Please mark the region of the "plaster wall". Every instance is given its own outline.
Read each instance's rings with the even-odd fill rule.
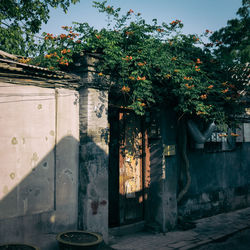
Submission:
[[[250,206],[250,144],[247,139],[248,137],[248,131],[244,135],[244,142],[237,144],[236,148],[232,151],[224,152],[208,153],[204,151],[191,149],[190,142],[191,138],[188,138],[188,156],[190,164],[191,185],[188,192],[178,205],[176,198],[178,194],[178,170],[180,166],[180,153],[176,146],[176,155],[164,156],[163,150],[166,145],[176,145],[177,129],[176,118],[173,112],[167,109],[163,109],[158,119],[161,132],[159,138],[150,138],[150,160],[151,182],[149,189],[149,200],[147,203],[150,213],[146,213],[147,221],[151,223],[154,230],[166,231],[173,229],[176,225],[178,216],[188,217],[195,219]],[[244,129],[246,129],[248,125],[244,124]]]
[[[190,151],[188,155],[190,161],[191,185],[189,190],[180,204],[178,208],[179,214],[183,216],[188,216],[193,218],[197,218],[209,216],[220,213],[250,206],[250,142],[246,142],[238,146],[234,151],[228,152],[206,153],[204,152]]]
[[[69,228],[77,228],[78,168],[79,123],[78,119],[79,109],[77,92],[72,90],[37,87],[33,86],[10,84],[0,82],[0,200],[0,243],[12,241],[27,241],[32,234],[55,232]]]

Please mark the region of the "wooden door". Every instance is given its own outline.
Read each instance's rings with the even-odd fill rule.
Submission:
[[[149,156],[148,150],[146,133],[144,131],[143,118],[128,110],[113,108],[109,108],[110,139],[109,146],[109,226],[112,227],[133,223],[144,219],[144,201],[147,197],[146,189],[148,185],[148,179],[149,171],[145,171],[148,167],[146,163]]]
[[[144,190],[143,169],[143,142],[142,121],[141,117],[136,116],[133,112],[124,111],[119,113],[119,129],[120,133],[119,158],[119,213],[120,225],[132,223],[143,219],[143,194]]]

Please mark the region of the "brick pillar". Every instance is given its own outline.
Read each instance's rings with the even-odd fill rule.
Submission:
[[[82,88],[79,92],[79,98],[80,108],[79,112],[80,120],[80,144],[79,195],[79,228],[82,229],[102,233],[105,241],[108,239],[108,132],[108,91],[91,88]]]

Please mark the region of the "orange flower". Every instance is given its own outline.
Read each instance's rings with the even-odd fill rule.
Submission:
[[[172,61],[176,61],[177,59],[177,57],[172,57],[171,59]]]
[[[134,12],[131,8],[128,12],[128,14],[130,14],[134,13]]]
[[[96,35],[98,34],[95,35],[97,39],[100,39],[101,37],[101,35]]]
[[[193,85],[185,84],[185,86],[189,89],[193,88],[195,86]]]
[[[230,90],[227,88],[221,91],[222,93],[226,93]]]
[[[165,77],[165,78],[170,79],[171,75],[170,74],[166,74]]]
[[[208,88],[208,89],[212,89],[214,86],[213,85],[209,85]]]
[[[175,69],[174,72],[177,73],[181,70]]]
[[[193,36],[193,40],[198,41],[200,41],[198,40],[200,39],[195,36]]]
[[[131,80],[135,80],[135,77],[131,76],[129,76],[130,81]]]
[[[192,77],[184,77],[184,80],[192,80]]]
[[[60,37],[61,39],[65,39],[67,36],[65,34],[61,34]]]
[[[204,94],[200,96],[202,100],[203,98],[203,100],[206,99],[207,99],[207,95],[205,94]]]
[[[30,58],[24,59],[26,58],[22,58],[18,60],[20,63],[28,63],[31,59]]]
[[[143,107],[147,105],[144,103],[140,103],[140,107],[141,106]]]
[[[174,25],[175,25],[182,22],[180,21],[182,20],[177,20],[173,21],[169,24]]]
[[[129,36],[129,35],[133,35],[135,33],[132,31],[126,31],[126,33],[125,34]]]
[[[218,134],[219,137],[227,137],[227,134],[225,133],[221,134]]]
[[[137,80],[146,80],[146,77],[145,76],[141,77],[139,76],[138,75]]]
[[[61,52],[62,54],[66,54],[67,52],[66,48],[65,50],[64,48]]]
[[[130,90],[131,89],[127,86],[123,86],[122,89],[123,92],[128,93]]]
[[[66,51],[69,53],[72,51],[69,49]]]
[[[228,82],[226,81],[227,82],[223,82],[222,85],[225,86],[226,86]]]
[[[198,66],[195,66],[195,69],[197,72],[201,70],[200,69]]]
[[[202,63],[198,57],[196,63],[197,64],[202,64]]]
[[[52,56],[52,54],[49,54],[45,55],[45,58],[50,59]]]
[[[98,76],[103,76],[103,73],[101,71],[99,74],[98,72]]]
[[[195,114],[200,115],[205,114],[205,112],[199,111]]]
[[[143,66],[147,63],[146,62],[142,63],[143,62],[140,62],[136,64],[139,66]]]
[[[127,61],[134,59],[133,58],[132,56],[127,56],[124,58],[121,59]]]
[[[47,34],[44,39],[46,40],[51,39],[52,40],[56,38],[56,37],[53,36],[53,34],[47,33]]]
[[[155,29],[159,32],[164,32],[164,30],[159,28]]]
[[[240,134],[232,133],[231,132],[231,136],[236,137],[240,136],[238,135]]]

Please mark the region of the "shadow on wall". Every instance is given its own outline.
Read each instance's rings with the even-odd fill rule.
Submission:
[[[226,212],[247,207],[250,205],[250,170],[249,166],[250,158],[250,143],[244,143],[237,147],[234,151],[228,152],[204,153],[192,151],[189,151],[190,169],[192,180],[190,188],[183,200],[179,205],[179,214],[196,219],[211,216],[219,213]]]
[[[9,171],[7,166],[1,165],[1,179],[0,186],[1,190],[5,195],[0,201],[0,243],[13,242],[30,242],[36,245],[43,238],[33,237],[35,235],[57,232],[68,229],[76,229],[77,225],[78,195],[78,155],[79,142],[72,136],[66,136],[51,150],[43,158],[37,152],[24,152],[23,157],[27,157],[26,163],[21,165],[17,163],[14,170]],[[15,156],[10,154],[10,158]],[[12,186],[12,189],[7,186]],[[32,238],[34,242],[31,242]]]

